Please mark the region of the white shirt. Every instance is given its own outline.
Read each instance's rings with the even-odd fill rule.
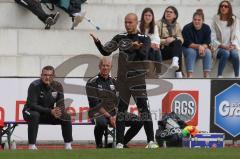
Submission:
[[[222,32],[223,44],[228,45],[226,44],[230,44],[230,36],[231,32],[230,27],[227,26],[227,21],[220,21],[219,25],[220,23],[220,27]]]
[[[149,36],[151,40],[151,44],[152,43],[160,45],[160,39],[157,25],[155,25],[154,30],[154,34],[150,34],[149,32],[149,28],[148,28],[145,30],[145,34]]]

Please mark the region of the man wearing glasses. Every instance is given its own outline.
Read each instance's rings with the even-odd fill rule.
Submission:
[[[51,66],[46,66],[42,69],[41,78],[34,81],[29,85],[28,92],[27,101],[24,107],[23,112],[23,118],[27,121],[28,125],[28,141],[30,150],[35,150],[37,149],[36,145],[36,141],[38,130],[39,123],[50,124],[55,125],[60,124],[62,129],[62,134],[64,139],[65,145],[65,149],[69,150],[73,148],[71,147],[72,137],[72,126],[70,116],[66,113],[64,113],[65,108],[64,101],[64,96],[62,84],[54,80],[55,72],[54,68]],[[63,119],[64,116],[64,121]]]

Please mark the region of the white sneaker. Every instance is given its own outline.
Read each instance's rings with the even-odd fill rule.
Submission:
[[[221,76],[217,76],[217,78],[223,78],[223,76],[219,75]]]
[[[118,149],[123,149],[123,144],[119,143],[116,145],[117,150]]]
[[[145,148],[150,148],[154,149],[155,148],[159,148],[159,147],[155,142],[151,141],[150,141]]]
[[[179,67],[178,63],[173,61],[171,65],[170,64],[170,69],[178,70],[179,68]]]
[[[182,72],[175,72],[176,79],[177,78],[183,78]]]
[[[38,149],[35,144],[29,144],[28,149],[31,150],[37,150]]]
[[[71,143],[65,143],[65,147],[64,145],[65,149],[66,150],[72,150],[72,148]]]
[[[73,28],[78,26],[79,22],[80,24],[84,18],[86,14],[86,12],[81,12],[72,16],[74,16],[74,21],[72,25]]]
[[[179,58],[177,57],[173,57],[172,62],[171,66],[170,64],[170,69],[178,70],[179,68],[179,63],[178,65]]]

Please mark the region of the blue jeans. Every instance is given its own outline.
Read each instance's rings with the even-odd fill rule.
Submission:
[[[230,59],[233,66],[235,77],[239,76],[239,58],[238,51],[236,49],[229,51],[225,49],[220,48],[217,53],[217,59],[219,59],[218,72],[218,76],[222,76],[223,72],[224,69],[228,59]]]
[[[212,66],[212,58],[211,51],[208,49],[205,50],[205,56],[201,57],[200,55],[199,57],[199,53],[197,49],[195,49],[183,47],[183,53],[185,57],[186,61],[186,66],[187,72],[193,72],[195,63],[197,58],[202,58],[203,67],[203,71],[210,71]]]

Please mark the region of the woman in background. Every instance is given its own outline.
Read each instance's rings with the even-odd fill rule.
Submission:
[[[162,55],[162,59],[165,60],[172,59],[172,63],[170,67],[171,69],[175,69],[176,71],[176,77],[178,78],[182,78],[182,52],[182,46],[183,40],[181,28],[178,22],[177,21],[178,17],[178,13],[177,9],[173,6],[168,6],[165,10],[162,19],[158,21],[158,26],[160,39],[160,48]]]
[[[239,50],[238,52],[239,46],[239,40],[237,36],[239,36],[239,23],[237,17],[233,14],[232,7],[230,2],[226,0],[224,0],[219,4],[218,11],[217,15],[214,16],[211,28],[212,32],[211,36],[212,40],[212,45],[213,47],[216,51],[216,55],[217,59],[219,59],[218,71],[217,76],[220,78],[224,77],[223,76],[223,71],[228,60],[229,58],[233,66],[235,77],[239,77]]]
[[[139,29],[142,34],[145,34],[149,36],[151,40],[151,48],[149,52],[149,60],[154,61],[155,69],[156,74],[159,75],[161,72],[161,58],[160,45],[160,41],[158,29],[157,25],[155,23],[154,13],[152,9],[150,8],[145,8],[142,13],[141,17],[140,26],[139,24]]]
[[[207,24],[203,23],[204,21],[204,14],[202,9],[197,9],[193,16],[192,22],[184,26],[182,33],[184,39],[183,48],[183,53],[186,59],[186,63],[187,75],[188,78],[192,78],[192,76],[194,69],[195,62],[197,58],[202,58],[203,68],[203,77],[205,78],[209,77],[209,73],[211,69],[212,57],[212,56],[211,52],[209,48],[209,44],[211,43],[211,30],[209,26]]]

